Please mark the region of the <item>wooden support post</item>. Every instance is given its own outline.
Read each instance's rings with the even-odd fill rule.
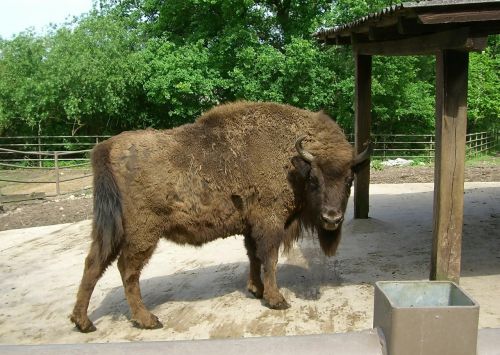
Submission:
[[[436,63],[436,138],[433,236],[433,244],[431,270],[430,279],[435,280],[449,280],[458,282],[460,275],[462,230],[463,218],[464,171],[466,144],[467,104],[468,62],[468,52],[448,50],[442,50],[437,54]]]
[[[370,139],[371,113],[371,83],[372,61],[372,56],[356,54],[355,64],[356,68],[355,79],[355,149],[358,154],[366,148],[362,145]],[[369,194],[370,172],[369,164],[367,164],[357,172],[354,185],[354,218],[368,218],[369,206]]]

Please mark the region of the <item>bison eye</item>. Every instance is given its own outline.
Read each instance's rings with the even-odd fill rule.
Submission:
[[[309,179],[309,183],[311,187],[311,188],[315,189],[319,188],[319,182],[317,178],[318,177],[316,177],[312,175],[310,175]]]
[[[354,179],[353,177],[348,177],[346,180],[345,184],[347,185],[345,186],[351,187]]]

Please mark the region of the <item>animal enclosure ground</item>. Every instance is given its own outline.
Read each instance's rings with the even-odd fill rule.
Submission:
[[[329,333],[364,329],[372,327],[373,283],[379,280],[419,280],[428,278],[432,240],[432,217],[433,185],[429,183],[376,185],[371,186],[371,218],[367,220],[352,220],[352,205],[348,206],[343,236],[337,255],[331,258],[323,256],[315,239],[305,238],[287,255],[281,255],[277,274],[279,286],[291,304],[291,309],[281,311],[269,310],[245,290],[248,263],[242,238],[238,236],[216,241],[199,248],[177,246],[168,242],[162,242],[141,277],[142,291],[146,305],[163,321],[164,328],[156,330],[135,329],[128,320],[130,316],[116,265],[110,267],[99,282],[91,300],[89,315],[98,329],[94,333],[80,334],[67,318],[73,306],[89,241],[90,221],[60,225],[5,231],[1,232],[0,287],[0,343],[19,344],[105,342],[218,338]],[[500,225],[500,182],[466,184],[461,286],[481,304],[479,327],[500,327],[500,245],[497,238]]]
[[[62,184],[62,191],[72,193],[53,198],[15,203],[4,203],[0,212],[0,230],[14,229],[74,222],[92,218],[92,207],[91,190],[92,180],[89,176],[83,179],[73,180]],[[435,167],[427,165],[423,166],[397,167],[387,167],[381,170],[371,169],[371,182],[377,184],[412,183],[427,183],[433,181]],[[465,182],[489,182],[500,181],[500,156],[488,162],[476,162],[467,164],[465,172]],[[35,192],[44,192],[48,194],[55,194],[55,184],[19,184],[0,182],[0,194],[4,195],[21,194],[29,194]],[[48,172],[30,171],[22,170],[0,171],[0,176],[4,178],[37,181],[54,179],[54,172]],[[88,175],[90,171],[83,169],[64,171],[63,178],[71,178]]]

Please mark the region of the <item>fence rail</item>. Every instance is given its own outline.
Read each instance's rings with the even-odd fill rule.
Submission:
[[[89,166],[89,151],[95,144],[110,137],[108,136],[23,136],[21,137],[0,137],[0,169],[11,169],[15,168],[47,170],[53,170],[54,180],[29,180],[4,177],[0,176],[0,181],[13,183],[40,184],[54,184],[57,196],[61,193],[61,184],[66,182],[89,177],[90,173],[78,177],[62,178],[61,174],[64,169],[71,169]],[[409,135],[395,134],[393,135],[373,135],[374,151],[372,155],[372,159],[387,159],[401,157],[412,159],[424,159],[433,160],[435,151],[435,135]],[[499,149],[499,132],[479,132],[467,134],[466,139],[466,150],[469,157]],[[353,137],[349,136],[351,142]]]
[[[88,151],[97,143],[111,137],[103,135],[77,136],[66,136],[30,136],[0,137],[0,166],[10,167],[4,164],[19,165],[27,167],[32,167],[37,166],[41,168],[54,163],[54,153],[58,152],[60,162],[70,161],[73,162],[88,162]]]
[[[433,162],[435,154],[435,136],[430,134],[416,135],[405,135],[401,134],[387,135],[372,135],[372,139],[374,144],[374,151],[372,155],[372,159],[390,159],[399,157],[410,159],[425,159]],[[487,153],[499,149],[499,140],[500,132],[496,131],[484,132],[470,133],[466,135],[466,153],[468,157],[472,157]],[[350,141],[353,141],[353,137],[350,135]]]

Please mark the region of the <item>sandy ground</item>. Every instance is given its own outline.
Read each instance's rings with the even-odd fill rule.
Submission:
[[[118,271],[115,264],[108,269],[94,291],[89,310],[90,317],[98,328],[96,332],[85,334],[78,333],[68,320],[73,304],[89,242],[90,221],[0,232],[0,289],[0,344],[15,344],[113,342],[155,340],[196,339],[330,333],[371,328],[373,312],[373,283],[380,280],[419,280],[428,278],[431,246],[433,184],[371,185],[371,219],[353,221],[351,204],[348,208],[343,238],[337,256],[330,258],[322,256],[315,239],[305,237],[289,255],[280,256],[278,281],[282,291],[293,307],[284,311],[269,310],[245,290],[248,265],[242,238],[238,236],[216,241],[201,248],[182,247],[163,241],[142,275],[141,285],[146,305],[164,322],[164,328],[157,330],[142,330],[134,328],[128,320],[129,313]],[[500,234],[500,182],[466,183],[461,286],[481,305],[479,327],[500,327]]]

